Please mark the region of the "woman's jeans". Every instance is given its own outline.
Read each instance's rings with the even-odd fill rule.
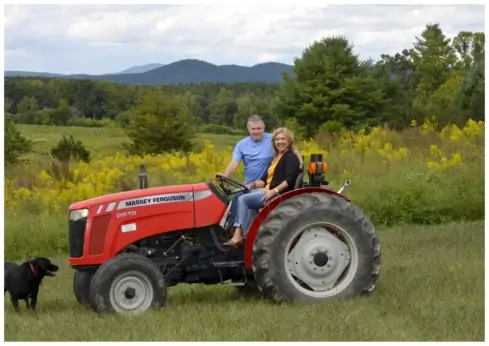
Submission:
[[[266,194],[266,190],[262,188],[254,189],[247,193],[242,194],[233,199],[233,203],[231,207],[231,212],[234,219],[234,226],[242,228],[245,237],[248,232],[251,225],[252,220],[251,209],[257,209],[262,208],[264,204],[261,200]]]

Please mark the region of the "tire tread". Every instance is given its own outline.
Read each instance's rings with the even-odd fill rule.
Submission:
[[[311,208],[319,207],[325,209],[333,209],[342,215],[354,221],[359,227],[358,229],[370,238],[373,262],[369,280],[362,288],[360,294],[370,294],[375,288],[379,275],[381,267],[381,254],[380,243],[373,224],[358,206],[334,194],[316,192],[310,193],[302,194],[285,201],[274,209],[260,227],[253,248],[253,254],[252,259],[256,282],[265,298],[278,302],[290,300],[282,290],[279,283],[280,279],[274,269],[270,264],[272,260],[274,250],[273,247],[274,241],[281,230],[290,222],[301,216],[302,212]]]

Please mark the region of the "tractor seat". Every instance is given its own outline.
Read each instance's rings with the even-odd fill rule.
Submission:
[[[303,173],[301,172],[297,177],[294,185],[294,189],[297,189],[302,187],[303,183]]]

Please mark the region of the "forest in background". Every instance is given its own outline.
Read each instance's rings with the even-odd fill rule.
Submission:
[[[343,129],[356,130],[384,124],[397,131],[410,126],[414,122],[421,123],[426,119],[435,119],[439,127],[452,123],[463,126],[469,118],[476,120],[484,120],[485,46],[485,35],[481,32],[460,31],[453,39],[447,38],[439,24],[428,24],[420,35],[412,39],[414,44],[393,55],[383,54],[378,61],[359,59],[353,44],[344,37],[326,37],[309,45],[294,62],[294,77],[284,74],[282,83],[209,83],[178,85],[148,85],[116,84],[111,82],[60,78],[5,77],[5,115],[15,123],[32,124],[80,126],[119,126],[127,129],[128,134],[143,130],[149,115],[158,115],[160,131],[185,126],[181,133],[192,137],[195,132],[205,132],[235,134],[244,132],[246,119],[253,113],[264,116],[268,128],[285,125],[293,129],[299,137],[311,138],[320,131],[334,132]],[[161,150],[185,148],[177,143]]]

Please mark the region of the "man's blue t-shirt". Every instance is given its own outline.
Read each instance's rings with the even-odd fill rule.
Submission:
[[[264,138],[256,143],[250,136],[243,139],[238,142],[234,150],[233,156],[233,160],[238,161],[243,160],[244,166],[245,180],[244,184],[247,184],[257,180],[261,177],[275,156],[272,143],[272,134],[268,133],[264,133]]]

